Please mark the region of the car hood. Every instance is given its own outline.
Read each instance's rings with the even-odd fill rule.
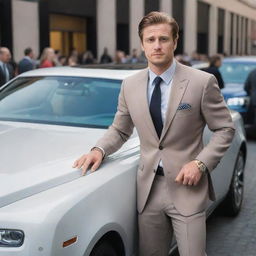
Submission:
[[[221,90],[223,95],[224,95],[224,98],[237,97],[242,97],[247,95],[247,94],[244,89],[244,85],[239,83],[226,83],[224,88]]]
[[[7,122],[0,122],[0,139],[1,143],[0,150],[0,206],[1,207],[50,188],[81,177],[81,171],[72,168],[73,162],[82,154],[88,151],[93,146],[97,139],[103,135],[105,129],[96,129],[68,127],[49,125]]]

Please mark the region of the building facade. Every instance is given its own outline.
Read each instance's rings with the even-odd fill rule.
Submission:
[[[98,59],[103,52],[104,47],[108,48],[109,52],[113,57],[116,50],[121,50],[128,54],[134,49],[140,50],[140,43],[137,33],[138,22],[147,13],[154,10],[163,11],[173,16],[180,25],[179,43],[176,52],[178,54],[185,53],[190,55],[194,52],[210,55],[217,53],[221,53],[229,55],[239,55],[254,54],[256,50],[256,0],[138,0],[23,0],[0,0],[0,45],[9,47],[13,53],[15,60],[18,61],[23,55],[23,50],[30,45],[39,56],[43,48],[50,46],[67,56],[74,47],[80,54],[90,49]]]

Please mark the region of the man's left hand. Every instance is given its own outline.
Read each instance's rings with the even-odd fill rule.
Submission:
[[[196,161],[191,161],[182,167],[181,171],[180,171],[175,180],[175,182],[176,182],[182,185],[192,185],[196,186],[201,178],[202,174],[195,162]]]

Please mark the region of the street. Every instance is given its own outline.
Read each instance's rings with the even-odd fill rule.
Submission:
[[[207,256],[256,256],[256,202],[255,198],[256,192],[256,169],[255,165],[256,149],[256,140],[248,140],[248,151],[245,175],[245,191],[242,209],[238,216],[234,218],[226,217],[216,212],[207,220]]]

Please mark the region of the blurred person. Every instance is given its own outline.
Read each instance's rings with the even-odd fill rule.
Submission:
[[[89,49],[88,51],[87,51],[83,54],[81,64],[93,64],[95,62],[93,54]]]
[[[125,52],[120,50],[117,50],[116,52],[115,59],[115,63],[118,64],[123,64],[127,62],[127,59],[125,55]]]
[[[224,82],[222,78],[222,76],[219,70],[222,64],[222,57],[219,55],[214,55],[210,57],[209,62],[209,67],[207,68],[201,69],[204,71],[214,75],[216,78],[218,82],[219,87],[220,89],[224,88]]]
[[[140,62],[139,61],[138,53],[137,49],[133,49],[132,51],[132,55],[131,56],[127,61],[128,63],[132,63],[132,64]]]
[[[67,64],[67,57],[63,55],[59,57],[59,62],[60,66],[66,66]]]
[[[35,69],[34,53],[32,49],[32,48],[29,47],[24,50],[24,55],[25,55],[22,60],[18,63],[18,73],[20,74],[27,71]]]
[[[112,62],[112,58],[111,57],[108,53],[108,49],[105,47],[102,55],[100,59],[100,63],[102,64],[111,63]]]
[[[78,65],[78,57],[76,55],[73,55],[69,56],[67,64],[69,66],[74,66]]]
[[[41,55],[40,59],[39,68],[43,68],[54,67],[56,65],[55,62],[55,58],[56,58],[55,54],[54,49],[53,49],[49,47],[45,48],[44,47],[43,53]]]
[[[250,99],[250,105],[249,107],[252,113],[253,117],[253,123],[255,127],[256,125],[256,68],[249,73],[249,74],[245,82],[244,88],[248,95],[249,95]]]
[[[0,47],[0,86],[1,86],[7,82],[14,77],[14,69],[12,65],[10,63],[11,59],[11,55],[10,50],[6,47]]]

